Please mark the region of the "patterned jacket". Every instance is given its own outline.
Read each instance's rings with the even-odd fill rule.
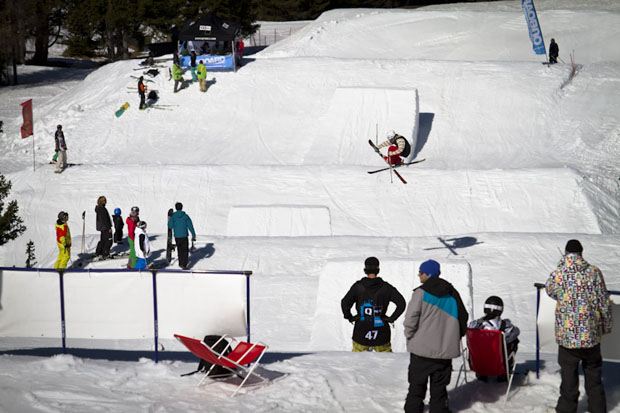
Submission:
[[[55,224],[56,234],[56,238],[58,246],[63,246],[69,248],[71,247],[71,236],[69,228],[67,224],[59,220]]]
[[[552,272],[546,283],[547,294],[557,302],[555,314],[555,327],[556,341],[560,346],[571,349],[580,348],[590,348],[600,344],[602,334],[610,333],[612,326],[612,312],[611,303],[602,273],[596,266],[591,265],[578,254],[570,253],[563,257],[555,271]]]

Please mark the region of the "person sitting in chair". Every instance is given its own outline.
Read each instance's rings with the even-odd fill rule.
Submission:
[[[520,330],[517,326],[513,325],[509,319],[502,319],[501,316],[503,312],[503,300],[497,296],[491,296],[485,301],[484,308],[485,317],[472,321],[468,324],[468,328],[502,331],[504,333],[508,352],[511,356],[509,360],[509,367],[512,371],[515,362],[514,357],[518,347]],[[477,374],[476,377],[480,380],[487,381],[487,376],[481,376]],[[505,375],[499,378],[500,381],[505,380]]]

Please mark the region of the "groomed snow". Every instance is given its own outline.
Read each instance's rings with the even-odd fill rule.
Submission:
[[[122,207],[124,217],[132,205],[139,205],[159,257],[165,247],[165,212],[180,200],[198,231],[197,253],[190,258],[191,268],[252,270],[252,338],[268,343],[273,354],[264,367],[282,376],[269,385],[228,400],[224,383],[197,390],[198,377],[177,377],[195,368],[196,362],[109,361],[67,356],[46,357],[0,356],[0,411],[199,411],[326,411],[400,411],[406,394],[408,354],[350,354],[347,345],[348,322],[340,318],[340,300],[354,279],[361,278],[364,257],[375,255],[383,262],[382,274],[409,299],[417,265],[430,257],[472,278],[458,287],[479,318],[485,298],[495,293],[504,297],[505,315],[522,329],[517,371],[532,370],[535,347],[535,282],[544,282],[569,238],[582,240],[585,258],[602,269],[609,289],[620,290],[619,220],[620,50],[620,3],[610,0],[536,0],[546,44],[552,36],[559,42],[561,63],[549,68],[533,53],[519,1],[445,5],[411,10],[335,9],[255,56],[251,55],[238,73],[208,72],[209,92],[200,95],[195,85],[175,95],[164,71],[147,86],[160,92],[160,103],[170,107],[139,112],[136,90],[137,61],[116,62],[95,70],[21,67],[23,85],[0,89],[0,117],[5,123],[0,138],[0,169],[13,183],[11,197],[17,200],[28,231],[0,249],[0,264],[23,266],[27,240],[34,240],[39,266],[51,267],[57,255],[53,225],[59,210],[68,210],[75,247],[81,245],[81,212],[86,211],[86,248],[93,252],[98,239],[93,212],[98,195],[107,195],[109,208]],[[541,378],[519,376],[506,408],[502,408],[503,385],[471,382],[449,392],[453,411],[542,412],[555,403],[560,387],[555,354],[545,353]],[[378,131],[381,138],[390,128],[416,141],[413,155],[426,162],[399,170],[409,183],[390,182],[389,173],[366,174],[384,165],[366,144]],[[58,122],[64,126],[72,167],[60,175],[52,174],[53,133]],[[32,171],[32,140],[19,138],[21,119],[19,103],[34,98],[36,171]],[[609,411],[620,412],[618,365],[604,365]],[[58,345],[36,339],[1,339],[2,349]],[[337,277],[338,267],[347,274],[325,294],[326,277]],[[161,339],[167,350],[182,350],[168,334]],[[568,52],[575,50],[578,73],[572,78]],[[58,298],[50,296],[40,307],[54,313]],[[90,263],[89,268],[118,268],[118,262]],[[132,106],[121,118],[113,114],[126,101]],[[393,341],[396,350],[404,348],[398,326]]]

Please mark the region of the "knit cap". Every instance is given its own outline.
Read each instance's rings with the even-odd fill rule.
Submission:
[[[440,264],[437,262],[433,260],[428,260],[423,263],[420,266],[419,271],[431,277],[438,277],[441,273],[440,268]]]

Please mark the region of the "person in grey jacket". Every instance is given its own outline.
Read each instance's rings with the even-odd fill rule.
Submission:
[[[410,360],[408,375],[409,389],[405,405],[405,413],[423,413],[427,384],[430,377],[430,413],[449,412],[447,392],[446,388],[450,381],[452,368],[452,359],[460,356],[460,340],[466,333],[468,316],[459,294],[450,283],[440,278],[440,265],[435,261],[429,260],[421,264],[418,275],[422,285],[414,290],[405,314],[404,329]]]

